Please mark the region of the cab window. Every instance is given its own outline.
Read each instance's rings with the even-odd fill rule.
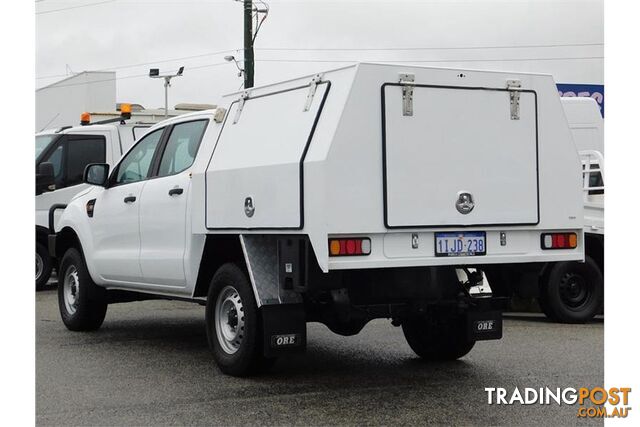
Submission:
[[[158,176],[166,176],[176,174],[185,170],[190,167],[193,163],[202,139],[208,120],[198,120],[174,125],[172,129],[162,156],[158,172]]]
[[[159,129],[147,135],[136,144],[123,159],[118,166],[115,180],[115,184],[123,184],[136,182],[146,179],[149,175],[150,169],[155,151],[161,138],[164,129]]]
[[[59,189],[81,184],[85,167],[91,163],[104,163],[106,160],[106,145],[105,138],[101,136],[77,135],[67,135],[53,146],[47,149],[39,163],[46,162],[50,162],[53,166],[55,187]]]
[[[87,165],[93,163],[103,163],[106,161],[105,144],[104,138],[97,138],[93,139],[68,139],[67,146],[65,182],[66,187],[82,183],[84,171]]]

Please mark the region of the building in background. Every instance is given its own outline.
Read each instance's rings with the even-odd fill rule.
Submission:
[[[116,72],[85,71],[36,90],[36,110],[35,131],[37,132],[45,129],[79,124],[80,113],[87,111],[91,112],[98,111],[113,111],[116,104]]]

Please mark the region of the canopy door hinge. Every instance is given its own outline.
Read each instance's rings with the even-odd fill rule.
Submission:
[[[245,91],[246,92],[243,92],[239,100],[238,101],[238,105],[235,116],[234,117],[233,124],[237,124],[239,120],[242,111],[246,100],[249,98],[249,92]]]
[[[507,88],[509,92],[510,104],[510,112],[511,120],[520,120],[520,96],[521,80],[507,80]]]
[[[318,74],[313,77],[313,78],[309,85],[309,89],[303,111],[306,112],[310,110],[318,84],[321,83],[322,79],[322,74]]]
[[[399,75],[399,82],[402,86],[402,96],[403,100],[402,102],[403,116],[413,116],[413,92],[414,88],[413,84],[415,80],[414,74],[403,73]]]

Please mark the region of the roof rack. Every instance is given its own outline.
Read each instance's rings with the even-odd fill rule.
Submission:
[[[118,122],[124,125],[126,120],[131,119],[131,104],[120,104],[120,117],[112,118],[99,121],[91,123],[91,114],[87,112],[81,113],[81,120],[80,124],[83,126],[96,125],[106,124]]]

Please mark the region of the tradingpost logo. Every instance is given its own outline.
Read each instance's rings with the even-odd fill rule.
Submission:
[[[512,405],[516,404],[525,405],[578,405],[577,418],[626,418],[632,409],[629,403],[629,396],[632,388],[620,388],[614,387],[607,389],[600,387],[588,388],[584,387],[578,388],[526,388],[520,389],[516,387],[511,390],[500,387],[485,387],[488,405]]]

